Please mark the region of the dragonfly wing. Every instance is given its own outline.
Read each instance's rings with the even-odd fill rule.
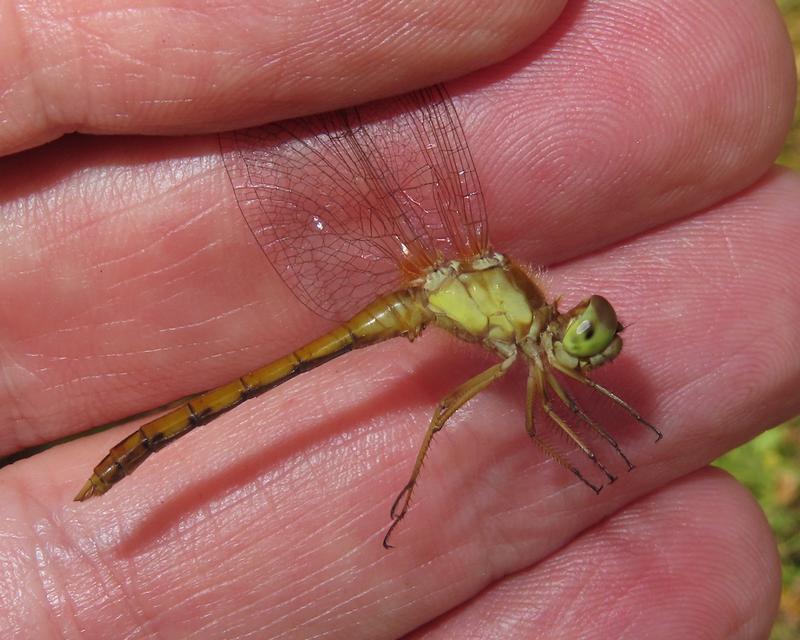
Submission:
[[[324,317],[340,321],[377,296],[399,286],[445,260],[472,257],[488,251],[488,228],[483,198],[461,124],[448,94],[439,86],[395,98],[335,112],[221,134],[220,148],[242,214],[266,256],[296,296],[307,306]]]

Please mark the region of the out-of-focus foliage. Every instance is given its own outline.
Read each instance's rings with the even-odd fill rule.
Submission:
[[[800,69],[800,0],[779,0],[778,4],[784,16],[794,47],[796,68]],[[792,129],[785,142],[783,151],[778,161],[784,165],[800,170],[800,100],[796,105],[794,121]]]
[[[798,640],[800,636],[800,417],[764,433],[754,440],[722,457],[716,464],[731,473],[752,491],[764,510],[778,541],[783,573],[783,586],[779,616],[769,640]],[[794,122],[778,162],[800,172],[800,101],[797,101]],[[800,0],[777,0],[794,44],[796,68],[800,68]]]
[[[763,508],[777,538],[783,570],[783,590],[779,617],[770,640],[797,640],[800,636],[800,417],[768,431],[749,443],[729,453],[717,461],[717,465],[730,472],[753,492]]]

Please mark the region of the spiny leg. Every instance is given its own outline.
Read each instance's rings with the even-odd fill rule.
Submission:
[[[578,468],[567,461],[544,441],[540,438],[536,432],[534,418],[534,409],[536,396],[543,402],[544,392],[540,376],[537,375],[537,365],[532,363],[529,368],[526,397],[526,429],[530,438],[550,457],[560,465],[574,474],[579,480],[592,489],[595,493],[599,493],[602,487],[596,486],[582,475]]]
[[[599,460],[596,455],[580,438],[565,420],[558,415],[552,407],[545,386],[543,378],[543,373],[541,367],[536,367],[535,374],[539,380],[538,384],[542,390],[542,406],[545,412],[561,429],[602,472],[613,483],[617,477],[610,473]]]
[[[562,366],[554,358],[549,360],[552,366],[566,375],[591,388],[599,392],[626,410],[636,421],[652,430],[657,435],[656,442],[662,439],[663,435],[660,430],[641,416],[634,408],[608,389],[591,379],[577,372]]]
[[[410,504],[411,497],[423,463],[435,433],[442,429],[447,421],[458,409],[500,377],[506,373],[516,359],[516,353],[506,359],[468,380],[446,396],[438,405],[427,430],[420,448],[409,480],[395,500],[390,511],[390,516],[393,521],[388,530],[383,540],[383,545],[385,549],[393,548],[388,542],[392,533],[399,523],[405,516]]]
[[[546,380],[550,387],[554,390],[561,401],[577,416],[592,428],[611,445],[625,462],[629,471],[634,469],[634,466],[627,457],[617,442],[605,428],[583,411],[579,404],[571,394],[565,389],[561,385],[555,377],[550,371],[546,371]]]

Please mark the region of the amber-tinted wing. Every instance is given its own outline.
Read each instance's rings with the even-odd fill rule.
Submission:
[[[220,135],[221,152],[242,213],[268,259],[298,298],[318,314],[336,320],[343,320],[374,297],[393,289],[441,261],[486,253],[488,230],[484,201],[464,133],[451,100],[442,87],[434,87],[396,98],[330,113]]]

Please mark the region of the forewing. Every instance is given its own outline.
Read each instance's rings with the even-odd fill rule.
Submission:
[[[304,304],[324,317],[342,321],[376,296],[396,288],[443,261],[486,253],[488,228],[483,198],[462,127],[449,97],[440,86],[350,109],[219,135],[223,158],[241,211],[262,250],[289,287]]]

